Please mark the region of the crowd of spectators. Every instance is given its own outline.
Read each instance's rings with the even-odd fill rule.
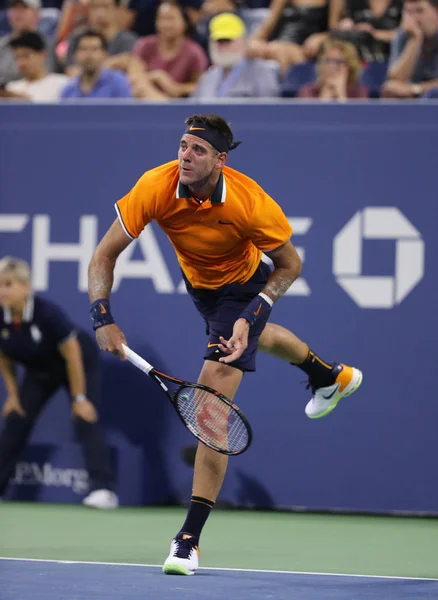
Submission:
[[[39,102],[52,102],[94,98],[143,99],[163,102],[171,99],[260,98],[290,97],[329,101],[375,98],[438,98],[438,0],[178,0],[18,0],[0,0],[0,98]]]

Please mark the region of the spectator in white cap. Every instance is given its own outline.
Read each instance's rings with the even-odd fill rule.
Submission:
[[[20,73],[15,61],[13,53],[10,47],[11,40],[25,32],[35,32],[39,30],[41,0],[9,0],[7,12],[8,21],[11,29],[11,33],[0,37],[0,85],[4,85],[9,82],[21,78]],[[53,43],[50,39],[43,35],[46,52],[46,67],[48,72],[53,72],[57,71],[57,63],[54,50]]]
[[[209,51],[212,65],[202,77],[194,93],[194,97],[203,99],[207,98],[230,97],[239,98],[246,97],[263,98],[280,96],[278,65],[272,62],[256,59],[246,58],[246,28],[244,22],[238,15],[231,13],[221,13],[211,19],[209,29]]]

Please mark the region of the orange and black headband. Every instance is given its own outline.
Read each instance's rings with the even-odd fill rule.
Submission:
[[[207,124],[202,122],[195,122],[188,125],[184,133],[197,136],[209,143],[219,152],[228,152],[234,149],[243,142],[240,141],[234,142],[230,145],[224,136],[216,129],[211,127]]]

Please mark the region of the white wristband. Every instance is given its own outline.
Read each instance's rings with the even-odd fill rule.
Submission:
[[[73,399],[77,402],[83,402],[87,399],[85,394],[78,394],[74,396],[73,395]]]
[[[263,293],[259,293],[258,295],[262,298],[272,307],[274,303],[272,299],[270,297]]]

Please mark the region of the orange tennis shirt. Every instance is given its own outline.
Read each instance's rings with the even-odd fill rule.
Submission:
[[[188,188],[179,181],[179,166],[176,160],[145,172],[130,192],[116,203],[116,210],[126,234],[132,238],[137,238],[149,222],[155,220],[168,237],[174,248],[180,265],[191,285],[195,288],[215,289],[232,282],[243,283],[251,278],[258,266],[262,252],[276,249],[291,238],[292,229],[280,206],[252,179],[229,167],[224,167],[216,188],[210,199],[200,203],[194,199]]]

